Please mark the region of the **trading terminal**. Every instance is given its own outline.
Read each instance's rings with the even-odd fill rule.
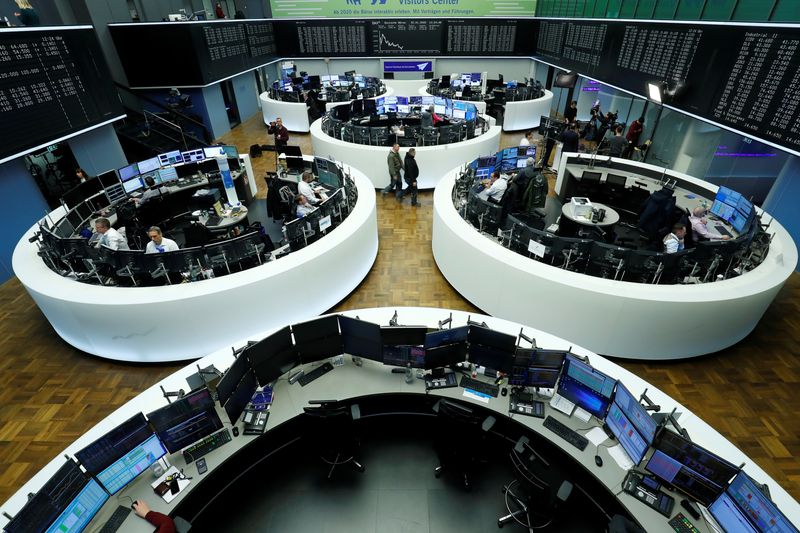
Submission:
[[[37,476],[28,502],[16,496],[3,505],[3,527],[10,531],[96,531],[107,521],[127,531],[149,527],[120,498],[145,497],[184,527],[190,521],[197,528],[208,501],[227,498],[218,481],[242,474],[265,453],[269,456],[302,439],[307,458],[321,456],[333,482],[346,477],[345,466],[366,477],[382,463],[361,460],[357,442],[399,425],[425,427],[441,461],[434,474],[456,479],[456,487],[500,493],[506,511],[488,518],[487,525],[559,530],[569,509],[582,509],[586,519],[571,526],[613,530],[620,523],[655,531],[797,531],[798,503],[748,458],[700,420],[701,412],[677,416],[667,395],[654,390],[660,409],[647,398],[647,383],[608,360],[540,331],[533,340],[519,324],[456,313],[446,320],[435,314],[402,310],[391,316],[372,310],[312,319],[326,307],[263,335],[241,334],[232,360],[229,345],[209,347],[206,363],[227,369],[221,376],[197,368],[199,379],[184,371],[162,383],[161,392],[149,391],[79,439]],[[184,253],[149,266],[125,250],[93,252],[92,219],[123,214],[151,181],[159,196],[207,187],[211,198],[193,198],[181,208],[187,228],[242,214],[247,228],[253,187],[247,183],[249,158],[231,146],[166,149],[136,157],[119,157],[109,166],[90,166],[80,143],[102,150],[120,141],[80,139],[79,133],[72,149],[96,177],[58,195],[59,208],[37,223],[38,260],[63,281],[134,292],[173,283],[198,289],[281,266],[321,249],[342,234],[364,194],[358,183],[358,164],[317,154],[304,156],[287,145],[273,179],[293,195],[302,172],[311,171],[317,193],[329,197],[310,220],[283,215],[275,238],[257,231],[253,243],[236,244],[247,236],[222,227],[217,254],[208,240],[192,246],[192,230],[180,238]],[[477,203],[475,184],[495,170],[518,175],[542,150],[514,147],[467,162],[460,185],[465,216],[479,232],[491,235],[512,217],[508,248],[553,267],[621,282],[630,281],[631,249],[609,259],[606,238],[590,238],[587,251],[568,239],[587,240],[565,217],[555,234],[568,245],[546,241],[551,222],[537,213],[489,213],[492,207]],[[686,275],[709,284],[757,275],[762,262],[783,243],[755,253],[751,247],[770,235],[768,219],[783,209],[780,199],[729,183],[708,198],[715,225],[733,232],[738,262],[713,265],[716,256],[733,257],[716,246],[700,270]],[[572,66],[574,61],[595,65],[591,49],[575,53],[573,35],[562,45],[541,39],[537,46],[518,55],[531,57],[531,76],[505,73],[508,79],[525,79],[525,87],[505,85],[505,92],[550,90],[555,66],[599,77],[603,73]],[[560,153],[558,198],[576,197],[581,193],[608,201],[620,199],[615,186],[633,190],[642,186],[614,181],[614,168],[595,169],[597,152],[588,168]],[[315,36],[322,47],[331,25],[303,23],[294,33],[275,19],[275,43],[264,37],[264,25],[241,27],[250,38],[249,62],[260,62],[256,49],[278,58],[303,57]],[[427,97],[396,90],[390,96],[359,94],[347,108],[369,116],[394,114],[409,105],[405,121]],[[390,32],[405,23],[427,33],[447,29],[450,39],[466,31],[463,20],[350,25],[390,36],[380,43],[409,44]],[[160,87],[214,85],[224,75],[218,62],[211,70],[164,73]],[[471,106],[438,94],[448,118],[466,123],[444,142],[469,140]],[[172,33],[174,39],[204,34],[212,64],[236,49],[212,46],[216,28],[199,23]],[[57,141],[45,132],[39,141],[16,139],[2,159],[10,174],[20,173],[22,155],[42,141]],[[141,219],[127,241],[142,250],[145,228],[173,220],[178,211]],[[515,479],[488,488],[485,459]],[[328,82],[335,88],[331,75],[311,73],[291,80],[291,88]],[[126,58],[125,34],[139,29],[122,25],[111,29],[116,52]],[[559,21],[520,21],[517,29],[548,34]],[[446,530],[435,520],[449,505],[429,503],[428,530]],[[659,95],[680,109],[680,92],[666,80]],[[141,68],[125,72],[131,87],[148,87]],[[659,256],[650,254],[655,270],[642,270],[639,282],[654,284]],[[676,283],[685,277],[662,268],[657,283]],[[541,1],[535,15],[557,17],[551,2]],[[349,40],[334,52],[357,57],[357,43]],[[455,49],[444,38],[440,50],[427,53],[446,57]],[[767,143],[776,143],[773,132],[747,131]],[[350,142],[388,146],[390,138],[356,142],[355,125]],[[545,251],[540,259],[530,244],[538,234]],[[348,428],[341,439],[328,443],[332,428]],[[203,106],[210,109],[209,89],[201,90]],[[355,70],[344,76],[362,90]],[[270,514],[276,531],[285,514]],[[554,117],[564,110],[560,100],[552,104]],[[488,72],[488,57],[481,67],[460,70]],[[458,69],[442,66],[438,90],[447,72]],[[777,143],[793,154],[790,138]],[[157,46],[160,28],[154,26],[151,42]],[[393,78],[375,71],[379,84]],[[613,243],[625,234],[612,227]],[[114,136],[107,123],[97,131]],[[46,162],[60,155],[38,154]],[[650,102],[659,115],[667,109]],[[219,124],[208,124],[216,138]],[[33,186],[26,193],[45,196]],[[707,35],[722,30],[710,24]],[[128,156],[128,145],[115,149]],[[583,89],[598,88],[587,80]],[[104,116],[114,117],[114,104]]]

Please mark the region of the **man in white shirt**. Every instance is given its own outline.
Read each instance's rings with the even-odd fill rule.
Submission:
[[[298,193],[304,196],[312,206],[322,202],[320,201],[326,197],[323,195],[318,195],[310,184],[314,178],[313,174],[307,171],[303,173],[301,180],[298,184]]]
[[[684,239],[686,232],[686,228],[684,224],[680,223],[676,223],[672,228],[672,232],[663,239],[664,247],[664,252],[670,254],[675,253],[684,249]]]
[[[497,171],[492,173],[489,186],[481,193],[484,199],[498,203],[500,202],[508,186],[507,176]]]
[[[307,198],[303,194],[299,194],[295,197],[296,209],[296,217],[300,218],[304,217],[315,210],[316,208],[308,202]]]
[[[729,236],[712,233],[706,228],[707,220],[705,217],[706,209],[702,207],[696,207],[689,218],[695,241],[699,241],[703,238],[710,240],[730,240]]]
[[[108,219],[101,217],[95,220],[95,229],[101,236],[97,245],[99,247],[104,245],[115,250],[128,250],[130,249],[126,240],[116,229],[112,228]]]
[[[176,242],[170,239],[163,237],[162,233],[159,227],[153,226],[148,229],[148,235],[151,240],[147,243],[145,252],[146,254],[170,252],[178,250],[179,248]]]
[[[520,140],[519,145],[520,146],[531,146],[533,139],[533,134],[534,134],[532,130],[530,130],[525,133],[524,137]]]

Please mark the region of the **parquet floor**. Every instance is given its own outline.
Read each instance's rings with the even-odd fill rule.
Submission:
[[[33,473],[59,453],[71,441],[133,396],[177,369],[179,365],[134,365],[107,361],[83,354],[62,342],[15,278],[0,286],[0,503],[18,489]],[[669,363],[618,362],[685,404],[732,441],[796,497],[800,499],[800,393],[800,276],[794,273],[754,332],[739,344],[721,352],[693,360]],[[478,311],[448,284],[438,270],[431,254],[432,192],[420,193],[420,207],[398,204],[393,198],[377,196],[380,248],[377,261],[364,281],[333,311],[374,306],[431,306]],[[251,144],[271,142],[258,116],[221,139],[245,152]],[[274,154],[266,151],[264,156],[253,160],[261,197],[265,196],[264,171],[274,169]],[[311,152],[309,135],[292,135],[292,141],[302,146],[305,154]],[[518,135],[504,136],[502,145],[516,144]]]

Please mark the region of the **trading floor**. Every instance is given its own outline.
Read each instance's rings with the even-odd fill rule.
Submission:
[[[131,365],[87,356],[62,342],[15,278],[0,286],[0,424],[0,501],[4,501],[67,445],[123,403],[184,365]],[[795,414],[800,411],[800,396],[796,392],[800,379],[800,318],[800,276],[793,274],[753,333],[740,343],[724,351],[698,359],[656,364],[618,361],[625,367],[687,406],[757,462],[795,498],[800,498],[800,422]],[[380,247],[377,260],[362,284],[332,311],[383,306],[426,306],[477,311],[448,284],[439,272],[431,254],[432,192],[421,193],[419,208],[378,194],[378,223]],[[242,124],[220,140],[246,151],[251,144],[269,142],[260,115]],[[264,170],[274,170],[274,153],[268,152],[253,161],[261,198],[265,197]],[[299,144],[305,153],[310,153],[310,136],[291,134],[291,144]],[[478,272],[474,283],[499,283],[490,272]],[[516,145],[519,135],[502,135],[501,146]],[[621,331],[620,336],[637,333]]]

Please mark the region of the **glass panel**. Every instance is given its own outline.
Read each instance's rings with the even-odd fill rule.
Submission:
[[[637,8],[638,0],[623,0],[622,6],[620,10],[619,18],[633,18]]]
[[[678,0],[657,0],[656,6],[653,17],[655,19],[673,19],[676,11]]]
[[[772,14],[771,21],[776,22],[796,22],[800,21],[800,4],[795,0],[778,0]]]
[[[702,19],[706,20],[727,21],[731,20],[731,19],[736,2],[736,0],[707,0],[705,9],[702,14]]]
[[[606,9],[608,4],[608,0],[596,0],[595,5],[594,14],[593,12],[593,17],[598,18],[605,18]]]
[[[619,18],[622,4],[622,0],[609,0],[606,10],[606,15],[605,13],[606,18]]]
[[[584,17],[592,17],[594,12],[596,1],[597,0],[586,0],[586,1],[583,14]]]
[[[640,19],[652,19],[657,0],[639,0],[637,5],[635,14],[635,18]]]
[[[681,20],[699,20],[706,0],[680,0],[676,14],[674,19]]]
[[[769,16],[775,3],[775,0],[738,0],[733,16],[732,20],[739,21],[765,21],[769,20]]]

